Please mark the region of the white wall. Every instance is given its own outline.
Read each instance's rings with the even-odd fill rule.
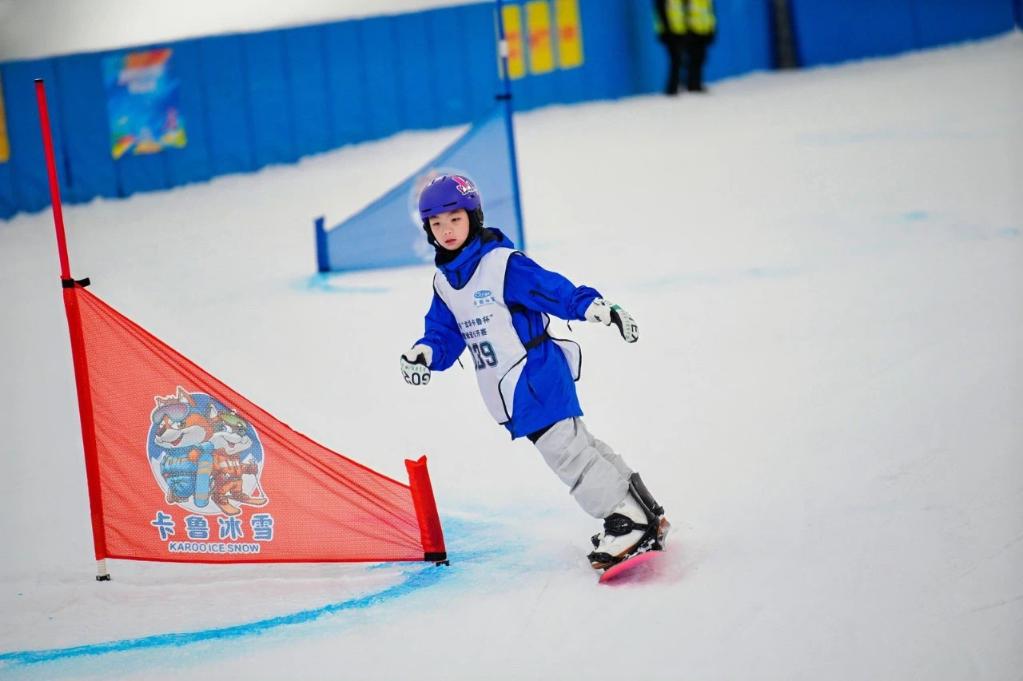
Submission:
[[[289,26],[319,23],[354,17],[401,13],[449,5],[472,4],[480,0],[41,0],[0,0],[0,61],[7,61],[85,52],[213,34],[254,31]]]

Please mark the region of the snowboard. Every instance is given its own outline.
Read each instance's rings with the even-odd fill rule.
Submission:
[[[600,584],[621,583],[638,581],[651,574],[649,569],[638,569],[652,561],[656,561],[663,550],[650,550],[633,556],[606,569],[601,575],[598,580]]]

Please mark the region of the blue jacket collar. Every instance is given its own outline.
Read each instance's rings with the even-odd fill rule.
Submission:
[[[482,257],[494,249],[502,247],[514,248],[514,243],[497,228],[485,228],[479,236],[463,247],[462,251],[452,261],[438,265],[438,269],[442,272],[451,286],[456,289],[462,289],[473,275]]]

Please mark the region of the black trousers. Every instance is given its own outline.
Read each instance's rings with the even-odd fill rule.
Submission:
[[[700,35],[691,33],[683,35],[674,35],[668,34],[662,37],[662,42],[668,52],[669,60],[669,72],[665,90],[665,94],[677,94],[679,90],[680,76],[683,67],[686,72],[686,89],[693,92],[703,91],[703,70],[709,45],[713,42],[714,35]]]

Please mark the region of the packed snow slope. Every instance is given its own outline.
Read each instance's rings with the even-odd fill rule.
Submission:
[[[5,304],[0,342],[0,541],[0,679],[178,679],[216,672],[247,679],[873,679],[1017,680],[1023,665],[1023,36],[1017,33],[981,43],[803,72],[760,74],[715,84],[709,96],[649,97],[537,111],[517,118],[528,251],[539,263],[597,288],[637,316],[642,338],[629,346],[604,326],[572,324],[586,354],[580,389],[588,426],[640,471],[675,525],[668,550],[644,579],[611,588],[598,585],[584,557],[598,523],[582,514],[527,441],[511,442],[483,408],[470,367],[438,374],[427,388],[408,387],[398,374],[398,354],[418,337],[431,292],[429,267],[315,277],[312,217],[324,213],[332,223],[355,211],[453,139],[459,129],[409,134],[207,184],[66,208],[73,273],[92,278],[95,293],[298,430],[392,477],[404,479],[403,458],[427,453],[453,560],[452,566],[188,566],[112,561],[113,583],[96,584],[73,378],[50,214],[22,215],[0,225],[0,289]]]

